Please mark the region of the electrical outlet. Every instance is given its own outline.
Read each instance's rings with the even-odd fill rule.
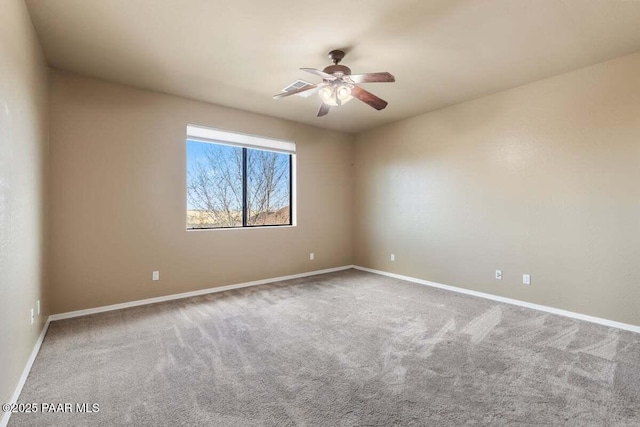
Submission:
[[[391,253],[393,254],[390,254],[390,261],[394,262],[395,260],[395,254]]]
[[[34,321],[34,310],[32,307],[30,310],[30,324],[33,325]]]
[[[41,300],[37,300],[37,315],[39,316],[41,312],[40,301]]]
[[[530,274],[523,274],[523,284],[526,285],[530,285],[531,283],[531,279]]]
[[[309,258],[310,260],[314,260],[314,253],[310,253]]]
[[[152,280],[154,281],[158,281],[159,279],[159,271],[153,271],[152,274]]]
[[[495,279],[498,280],[502,280],[502,270],[496,270],[495,273]]]

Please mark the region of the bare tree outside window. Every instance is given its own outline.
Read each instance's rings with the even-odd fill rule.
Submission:
[[[290,224],[290,178],[289,155],[259,150],[247,150],[247,225]]]
[[[188,174],[187,179],[187,228],[223,228],[249,226],[280,225],[291,224],[290,202],[291,198],[291,155],[282,153],[217,144],[187,141]]]

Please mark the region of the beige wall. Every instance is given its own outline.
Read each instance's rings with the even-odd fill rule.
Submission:
[[[19,0],[0,0],[0,365],[0,403],[9,402],[48,314],[46,294],[46,190],[46,169],[48,145],[48,108],[47,71],[42,54],[23,1]],[[42,308],[41,315],[36,317],[34,324],[30,325],[30,308],[36,308],[36,300],[41,300]]]
[[[636,54],[388,125],[356,136],[355,260],[359,265],[629,323],[640,326],[640,77],[640,54]],[[532,274],[532,286],[522,285],[522,273]],[[503,269],[504,280],[494,280],[495,269]],[[388,261],[391,252],[396,253],[396,263]]]
[[[51,243],[52,312],[57,313],[206,288],[352,264],[351,196],[352,192],[352,136],[273,118],[58,72],[51,74],[51,162],[52,188]],[[189,121],[234,131],[292,140],[297,143],[297,227],[206,231],[186,231],[186,174],[185,131]],[[151,281],[152,270],[159,270],[161,281]],[[315,261],[309,261],[309,252],[315,252]]]

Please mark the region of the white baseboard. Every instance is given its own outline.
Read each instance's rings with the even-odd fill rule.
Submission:
[[[174,300],[220,292],[271,283],[322,274],[340,271],[353,268],[352,264],[344,266],[284,276],[254,281],[187,292],[158,297],[99,307],[51,315],[48,320],[53,321],[77,317],[104,312],[144,305]]]
[[[412,277],[354,265],[353,268],[372,273],[433,287],[464,294],[523,307],[590,322],[633,332],[640,333],[640,326],[629,324],[619,322],[551,307],[514,299],[452,286],[429,281]]]
[[[0,402],[3,403],[17,403],[23,387],[27,379],[34,362],[42,344],[50,323],[50,318],[48,318],[44,325],[42,330],[36,342],[21,376],[14,392],[9,402]],[[0,421],[0,427],[5,427],[8,425],[12,412],[4,412]]]

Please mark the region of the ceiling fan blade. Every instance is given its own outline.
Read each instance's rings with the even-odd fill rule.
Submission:
[[[365,83],[388,82],[395,82],[395,77],[391,74],[387,72],[380,72],[376,73],[354,74],[347,76],[354,84]]]
[[[332,74],[326,73],[323,71],[312,68],[299,68],[302,70],[321,77],[326,80],[334,81],[337,77],[333,76]]]
[[[366,103],[377,110],[381,110],[385,108],[388,104],[387,102],[371,93],[357,86],[354,86],[351,92],[352,96]]]
[[[321,117],[326,115],[329,113],[330,107],[328,104],[322,103],[318,111],[317,116],[317,117]]]
[[[284,92],[282,92],[273,96],[274,99],[278,99],[297,94],[311,90],[316,90],[318,89],[318,85],[314,84],[312,85],[303,87],[303,88],[293,90]]]

